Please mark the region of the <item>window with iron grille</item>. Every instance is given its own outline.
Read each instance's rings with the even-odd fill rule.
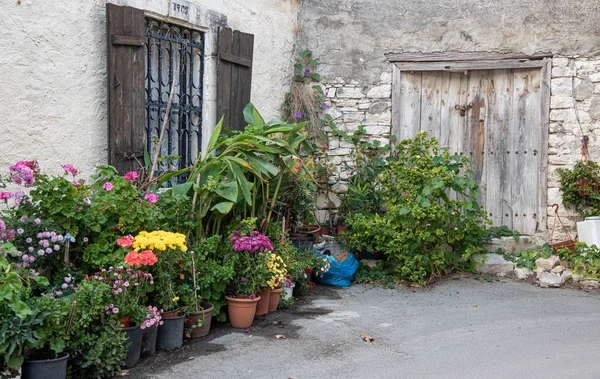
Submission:
[[[160,171],[180,169],[193,165],[202,147],[202,120],[204,53],[204,32],[147,17],[145,34],[146,44],[145,96],[146,118],[144,138],[146,149],[152,156],[166,118],[165,130],[160,147]],[[166,112],[171,89],[173,89],[172,102],[168,116]],[[180,176],[179,179],[173,179],[172,184],[185,179]]]

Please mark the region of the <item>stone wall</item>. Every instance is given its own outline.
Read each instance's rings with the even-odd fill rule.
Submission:
[[[568,231],[574,238],[576,233],[575,222],[581,220],[574,211],[563,207],[559,185],[559,179],[556,169],[562,167],[571,168],[576,160],[580,159],[580,142],[583,134],[590,137],[589,146],[589,160],[600,161],[600,56],[591,57],[573,56],[555,56],[552,62],[551,99],[551,105],[549,131],[548,202],[548,229],[552,229],[554,221],[554,213],[551,206],[555,203],[559,205],[559,215],[567,227],[566,231],[561,229],[557,220],[557,239],[566,239]]]
[[[558,0],[516,2],[509,0],[478,2],[472,0],[438,1],[415,0],[411,2],[392,0],[304,0],[300,13],[300,22],[304,30],[298,40],[299,49],[310,48],[321,61],[320,71],[330,106],[328,110],[338,125],[351,132],[359,123],[365,124],[372,138],[389,139],[391,78],[391,65],[384,56],[389,52],[445,52],[449,51],[470,52],[511,52],[529,54],[540,52],[554,54],[551,88],[551,119],[549,140],[548,223],[552,226],[551,204],[560,200],[556,171],[559,166],[570,167],[579,157],[579,141],[582,134],[575,118],[574,103],[578,112],[583,131],[590,136],[590,159],[600,160],[599,121],[600,105],[598,79],[598,57],[600,53],[600,2],[593,0],[570,2]],[[345,166],[352,161],[347,153],[351,146],[333,137],[331,144],[331,160],[336,163],[336,173],[330,179],[332,191],[338,194],[344,191],[349,172]],[[578,218],[562,206],[559,212],[571,229]],[[321,196],[318,215],[322,222],[327,215],[328,202]],[[575,76],[573,90],[571,76]]]

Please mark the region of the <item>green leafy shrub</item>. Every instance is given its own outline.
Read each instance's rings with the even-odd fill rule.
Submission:
[[[562,193],[563,204],[574,207],[578,214],[585,217],[590,216],[596,216],[600,214],[600,194],[599,190],[600,184],[600,165],[593,161],[577,161],[572,169],[561,168],[557,169],[560,180],[560,189]]]
[[[535,270],[536,266],[535,264],[535,260],[542,258],[546,259],[553,255],[553,251],[550,245],[546,244],[545,245],[536,247],[521,251],[514,255],[508,254],[504,255],[506,259],[515,263],[517,267],[523,267]]]
[[[469,161],[466,157],[451,154],[445,149],[440,148],[435,138],[429,139],[424,131],[414,138],[400,141],[396,147],[396,152],[388,160],[388,164],[382,172],[379,182],[385,202],[385,213],[381,215],[351,215],[347,221],[352,230],[349,244],[353,250],[367,247],[385,254],[389,263],[403,279],[424,284],[426,278],[440,275],[449,268],[472,269],[474,264],[473,255],[482,251],[483,232],[488,221],[484,212],[477,203],[479,194],[477,185],[473,179]]]
[[[567,260],[569,263],[569,267],[573,269],[575,274],[582,275],[587,280],[600,280],[600,248],[595,245],[588,245],[582,242],[577,242],[575,252],[565,248],[558,251],[557,254],[563,259]]]

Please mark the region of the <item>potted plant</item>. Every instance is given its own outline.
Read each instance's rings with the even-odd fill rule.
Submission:
[[[269,238],[255,230],[251,232],[236,230],[231,238],[233,252],[232,259],[234,266],[234,276],[235,280],[231,283],[233,290],[231,296],[226,296],[228,303],[230,321],[233,327],[240,328],[246,328],[251,325],[256,313],[257,302],[261,299],[257,295],[267,282],[269,276],[267,266],[266,253],[273,251],[273,247]],[[250,219],[245,221],[246,227],[255,223],[255,219]]]
[[[146,320],[142,322],[140,326],[142,333],[141,352],[141,356],[145,357],[150,356],[154,354],[156,350],[157,337],[158,333],[158,327],[163,324],[161,313],[163,312],[156,307],[152,306],[147,306],[148,312],[146,316]]]
[[[108,284],[111,288],[111,303],[105,306],[105,314],[110,315],[116,315],[119,319],[120,326],[126,334],[128,347],[125,368],[133,367],[139,359],[141,353],[142,335],[141,324],[146,320],[147,310],[143,303],[149,287],[154,284],[152,274],[129,267],[120,266],[103,270],[92,275],[88,280],[93,280]],[[153,265],[158,258],[150,251],[140,253],[133,251],[124,258],[126,263],[133,266],[139,266],[136,262],[147,262],[147,266]]]
[[[132,243],[132,247],[135,252],[151,250],[156,256],[157,260],[150,268],[154,281],[153,291],[149,293],[151,303],[163,309],[162,322],[158,329],[157,340],[157,348],[168,350],[179,348],[183,344],[185,309],[185,305],[181,299],[187,297],[192,290],[191,286],[187,282],[186,254],[187,250],[185,234],[176,233],[157,230],[152,232],[142,231],[137,235]]]
[[[271,290],[268,311],[273,313],[277,309],[283,289],[284,280],[287,273],[287,266],[284,262],[281,256],[274,253],[267,253],[267,264],[268,272],[270,277],[267,283],[268,286]]]
[[[193,283],[193,298],[187,301],[188,305],[192,310],[188,315],[185,322],[186,336],[193,338],[200,338],[209,334],[211,322],[214,309],[214,305],[206,301],[202,301],[202,294],[206,293],[207,287],[211,288],[214,283],[215,273],[210,272],[206,272],[199,278],[197,274],[197,270],[196,257],[201,264],[206,261],[207,257],[211,252],[216,250],[221,239],[218,235],[207,238],[202,238],[198,243],[196,247],[196,254],[193,250],[189,256],[191,264]],[[225,290],[225,284],[221,288]]]
[[[580,160],[575,163],[573,169],[563,168],[556,169],[559,175],[563,202],[566,205],[575,207],[575,210],[583,217],[600,215],[600,195],[599,191],[600,181],[600,166],[595,161],[584,161]]]
[[[284,278],[282,298],[284,300],[288,300],[292,297],[295,284],[288,275]]]

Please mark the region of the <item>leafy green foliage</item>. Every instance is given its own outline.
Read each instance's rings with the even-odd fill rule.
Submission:
[[[578,160],[572,169],[562,168],[556,169],[560,179],[560,188],[562,192],[562,196],[563,204],[574,207],[578,214],[585,217],[590,216],[597,216],[600,212],[600,165],[593,161],[584,162]]]
[[[498,227],[496,226],[488,227],[483,234],[484,241],[489,242],[493,238],[508,237],[512,237],[518,241],[520,237],[520,233],[510,230],[507,226],[503,225]]]
[[[476,202],[479,195],[477,186],[471,175],[469,160],[465,157],[450,154],[446,149],[441,149],[434,138],[428,140],[426,132],[421,132],[415,138],[401,141],[397,144],[395,153],[390,158],[378,181],[385,201],[385,212],[381,215],[351,215],[346,222],[352,229],[349,245],[356,250],[368,248],[386,255],[389,263],[400,277],[409,281],[424,284],[426,278],[440,275],[450,268],[473,269],[473,254],[482,252],[482,240],[487,220],[485,213]],[[355,223],[358,231],[354,231]]]
[[[542,258],[546,259],[553,255],[553,251],[550,245],[546,244],[545,245],[539,246],[522,251],[515,254],[505,254],[506,259],[515,263],[517,267],[523,267],[535,270],[536,266],[535,264],[535,260]]]
[[[26,317],[20,317],[14,312],[4,310],[0,319],[0,351],[2,352],[0,358],[0,368],[7,366],[14,369],[19,368],[23,362],[24,358],[25,348],[37,345],[44,336],[38,328],[48,314],[40,311],[39,307],[34,306]]]
[[[370,267],[363,264],[360,264],[354,277],[354,281],[357,283],[366,283],[384,287],[385,288],[393,288],[394,284],[398,283],[400,279],[397,274],[392,269],[386,268],[381,263],[374,267]]]
[[[582,275],[585,280],[600,280],[600,248],[595,245],[588,245],[582,242],[577,242],[575,245],[575,252],[565,248],[558,251],[557,253],[562,259],[566,259],[569,263],[569,267],[573,269],[575,274]]]

